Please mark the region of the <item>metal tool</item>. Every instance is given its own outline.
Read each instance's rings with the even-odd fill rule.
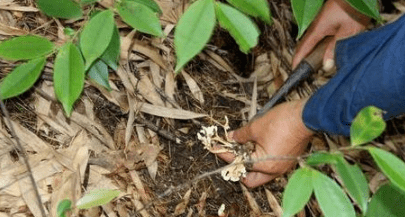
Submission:
[[[268,111],[287,94],[302,81],[310,77],[310,75],[317,71],[322,66],[322,62],[327,42],[329,43],[330,37],[326,37],[320,42],[318,44],[310,54],[300,62],[298,66],[294,69],[292,73],[282,86],[263,107],[263,108],[258,111],[256,115],[252,119],[252,120],[256,119],[264,115]]]

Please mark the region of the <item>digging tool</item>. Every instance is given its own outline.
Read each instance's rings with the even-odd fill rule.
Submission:
[[[330,37],[326,37],[320,42],[318,44],[310,54],[300,62],[298,66],[294,69],[291,75],[285,82],[281,87],[263,107],[263,108],[258,111],[256,115],[252,119],[252,120],[256,119],[264,115],[268,111],[287,94],[289,93],[291,89],[295,87],[302,81],[308,78],[312,74],[316,72],[322,65],[323,58],[327,42],[330,40]]]

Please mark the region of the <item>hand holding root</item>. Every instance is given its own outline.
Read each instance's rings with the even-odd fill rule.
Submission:
[[[231,165],[229,165],[222,170],[221,174],[224,180],[229,181],[239,181],[241,177],[246,177],[247,171],[245,166],[245,162],[249,159],[253,149],[241,149],[239,144],[232,140],[230,140],[227,132],[229,129],[228,120],[225,115],[226,123],[223,125],[221,125],[224,130],[225,134],[225,139],[224,139],[218,135],[218,131],[217,126],[203,127],[197,135],[199,140],[204,144],[205,149],[208,149],[211,153],[218,154],[222,154],[226,153],[231,154],[235,156]]]
[[[313,134],[313,132],[306,128],[302,119],[302,112],[307,99],[300,100],[283,103],[275,107],[258,119],[239,129],[230,133],[229,137],[239,143],[244,144],[248,142],[252,142],[256,145],[255,150],[251,155],[252,160],[261,159],[268,157],[268,160],[260,161],[254,163],[252,169],[241,181],[248,187],[256,187],[266,183],[291,169],[297,161],[295,159],[304,152],[307,145]],[[216,153],[221,158],[228,162],[235,161],[235,153],[228,152]]]

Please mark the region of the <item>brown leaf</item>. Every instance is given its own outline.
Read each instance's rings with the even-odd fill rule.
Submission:
[[[148,203],[150,200],[151,199],[149,195],[147,194],[146,193],[145,189],[141,180],[138,173],[134,170],[129,171],[132,181],[136,188],[139,196],[141,200],[145,203]]]
[[[143,70],[139,71],[140,76],[140,80],[138,81],[133,74],[130,74],[130,79],[141,95],[148,101],[155,105],[162,106],[164,106],[164,103],[152,82]]]
[[[192,77],[183,70],[181,72],[187,84],[190,89],[190,90],[193,95],[200,103],[200,104],[204,104],[204,98],[202,92],[197,83]]]
[[[20,191],[22,192],[22,196],[26,202],[28,207],[32,214],[36,217],[42,217],[41,205],[43,210],[47,210],[46,209],[41,203],[39,206],[38,201],[32,183],[29,177],[25,177],[25,178],[19,180],[18,183],[20,187]],[[38,189],[39,193],[43,196],[48,192],[40,191],[43,189]]]
[[[165,70],[167,70],[167,67],[161,56],[156,48],[149,46],[138,40],[135,40],[134,44],[132,48],[133,51],[138,52],[148,57],[153,61],[160,66]]]
[[[185,194],[182,200],[182,202],[177,205],[174,212],[174,216],[176,216],[180,215],[184,213],[188,205],[191,193],[191,190],[193,189],[189,189]]]
[[[276,216],[277,217],[281,217],[283,215],[283,211],[280,205],[275,197],[272,193],[272,192],[265,188],[265,191],[266,195],[269,205],[273,211]]]
[[[180,109],[170,108],[159,106],[154,105],[146,103],[138,103],[141,105],[132,105],[135,106],[141,111],[145,113],[157,116],[162,117],[177,119],[183,120],[199,118],[208,116],[206,114],[196,113],[189,111]]]
[[[0,35],[13,36],[17,36],[24,35],[28,34],[28,32],[24,30],[10,26],[5,25],[7,24],[0,23]]]
[[[240,184],[241,187],[244,195],[246,198],[250,208],[251,208],[253,216],[260,216],[262,212],[261,211],[259,206],[255,200],[254,198],[246,187],[242,184]]]
[[[204,191],[199,199],[198,203],[196,205],[198,213],[198,216],[200,217],[204,217],[205,215],[205,209],[206,203],[207,193],[208,192]]]
[[[80,177],[78,177],[78,173],[73,172],[68,170],[66,170],[59,176],[54,176],[54,179],[58,179],[58,181],[54,182],[52,186],[53,192],[52,192],[50,212],[52,216],[57,216],[57,209],[59,202],[65,199],[69,199],[72,201],[74,201],[80,198],[81,194],[81,190]]]
[[[104,127],[100,124],[95,122],[96,121],[91,120],[84,115],[78,113],[74,111],[73,111],[71,116],[71,120],[75,122],[85,129],[91,133],[103,143],[107,145],[110,149],[114,150],[115,148],[115,144],[111,136]]]

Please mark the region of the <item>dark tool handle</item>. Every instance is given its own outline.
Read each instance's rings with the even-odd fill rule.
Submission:
[[[320,42],[318,44],[312,52],[312,53],[299,63],[299,64],[293,71],[291,75],[285,82],[282,86],[273,96],[270,101],[265,104],[262,109],[258,111],[256,115],[252,119],[252,120],[260,117],[268,111],[283,97],[290,92],[291,89],[296,86],[302,81],[308,78],[309,76],[320,68],[321,68],[326,46],[330,39],[330,37],[326,37]]]

